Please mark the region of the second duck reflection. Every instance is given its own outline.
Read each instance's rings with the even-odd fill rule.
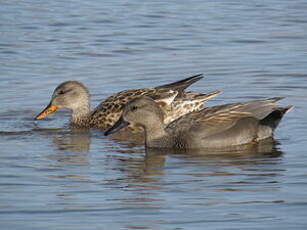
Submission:
[[[144,183],[153,182],[160,179],[155,175],[163,175],[171,163],[165,164],[171,160],[172,164],[176,165],[179,159],[181,163],[175,167],[182,167],[182,164],[192,164],[203,169],[215,167],[215,170],[206,171],[211,176],[222,176],[226,169],[232,170],[227,166],[252,166],[261,164],[270,165],[275,165],[279,163],[282,152],[278,150],[275,142],[271,139],[256,145],[248,145],[222,151],[211,151],[197,150],[181,153],[183,152],[172,150],[157,150],[139,148],[136,143],[127,143],[121,141],[115,142],[109,141],[108,143],[103,142],[98,132],[86,130],[71,129],[59,130],[52,134],[53,144],[57,152],[47,157],[55,162],[56,167],[70,167],[76,165],[79,167],[91,165],[89,158],[104,159],[93,161],[100,167],[105,167],[120,172],[120,176],[112,177],[108,178],[108,183],[118,183],[118,180],[124,180],[128,183],[140,182]],[[90,149],[91,139],[96,144],[93,150]],[[88,151],[98,153],[89,157]],[[200,169],[199,173],[203,176],[204,171]],[[75,175],[77,179],[83,175]],[[141,189],[137,185],[135,189]]]
[[[152,156],[157,155],[161,155],[165,156],[168,155],[187,154],[192,156],[225,157],[241,157],[246,158],[250,157],[277,156],[281,155],[281,151],[279,151],[277,147],[278,143],[272,137],[266,140],[252,145],[241,145],[229,147],[222,149],[191,149],[187,150],[173,149],[154,149],[148,148],[141,151]],[[91,139],[97,139],[98,143],[105,145],[108,141],[101,143],[101,135],[100,131],[92,131],[88,129],[83,129],[72,127],[68,129],[62,129],[55,131],[47,137],[52,137],[52,142],[56,151],[74,153],[86,153],[91,151]],[[127,141],[117,137],[111,139],[117,143],[111,142],[105,149],[106,152],[111,145],[112,148],[112,152],[125,153],[140,153],[140,149],[137,147],[143,146],[143,137],[136,136],[133,140]],[[120,145],[120,148],[113,148],[113,145]]]

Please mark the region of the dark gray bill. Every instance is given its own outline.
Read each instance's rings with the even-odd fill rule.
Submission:
[[[129,126],[129,123],[125,121],[121,116],[120,119],[110,128],[106,131],[104,133],[105,136],[107,136],[114,133],[127,126],[128,124]]]

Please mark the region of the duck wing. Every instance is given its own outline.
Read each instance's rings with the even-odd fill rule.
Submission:
[[[254,121],[258,121],[264,118],[274,111],[278,107],[275,103],[273,103],[283,98],[269,98],[271,99],[249,101],[245,102],[222,105],[205,108],[199,111],[190,113],[183,116],[169,124],[166,129],[169,132],[174,134],[183,133],[198,133],[204,137],[217,134],[225,131],[235,126],[240,120],[244,119],[249,118]]]
[[[160,86],[155,87],[155,89],[170,89],[176,91],[178,91],[178,96],[182,96],[181,95],[184,91],[187,88],[194,83],[198,81],[203,78],[203,74],[199,74],[192,76],[169,84],[165,84]]]
[[[174,135],[200,135],[202,138],[214,135],[220,133],[224,132],[237,124],[237,122],[244,118],[251,118],[253,114],[246,112],[239,112],[235,111],[227,112],[221,112],[207,116],[203,116],[203,109],[201,111],[190,113],[178,119],[171,123],[167,126],[166,130]]]
[[[168,84],[163,85],[153,88],[130,89],[122,91],[111,96],[107,98],[97,106],[91,114],[90,118],[91,126],[102,129],[106,129],[112,126],[119,118],[122,112],[124,105],[131,100],[143,96],[149,96],[158,103],[161,107],[163,111],[167,110],[178,94],[184,95],[183,91],[189,86],[199,80],[203,78],[202,74],[198,74],[191,77]],[[175,117],[176,118],[186,113],[182,113]]]
[[[177,96],[178,92],[173,90],[167,89],[163,89],[146,88],[142,89],[131,89],[122,91],[109,97],[99,104],[91,114],[91,120],[97,128],[105,129],[112,126],[119,118],[123,110],[124,105],[133,99],[143,96],[148,96],[150,97],[163,108],[163,107],[171,104],[176,96]]]
[[[220,92],[221,91],[216,91],[210,92],[206,94],[199,93],[197,92],[190,91],[183,93],[186,95],[182,97],[182,95],[178,100],[178,95],[175,99],[170,105],[163,108],[162,109],[164,113],[164,124],[168,124],[177,119],[189,113],[201,110],[204,106],[204,103],[211,98],[217,96]]]

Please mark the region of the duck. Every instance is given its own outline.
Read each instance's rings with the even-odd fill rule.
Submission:
[[[227,104],[204,108],[198,111],[188,113],[180,117],[168,124],[163,124],[163,112],[154,100],[145,96],[134,99],[127,103],[121,116],[117,122],[103,134],[107,136],[118,131],[129,124],[136,124],[143,127],[145,131],[145,144],[146,148],[174,149],[219,149],[248,144],[258,143],[262,140],[272,137],[275,129],[284,115],[292,106],[281,107],[275,103],[284,97],[278,97]]]
[[[153,99],[161,108],[164,113],[164,122],[167,124],[179,117],[189,112],[200,110],[207,100],[219,94],[221,91],[218,90],[205,94],[192,91],[184,91],[187,87],[203,78],[202,74],[198,74],[169,84],[167,84],[158,86],[154,88],[150,88],[130,89],[122,91],[110,96],[104,100],[92,111],[90,111],[90,95],[88,90],[81,82],[75,81],[65,81],[56,87],[52,95],[50,102],[44,110],[33,119],[38,120],[42,119],[52,113],[61,108],[71,110],[70,124],[75,127],[86,128],[96,128],[104,130],[108,129],[117,121],[121,114],[125,104],[131,100],[145,95]],[[142,127],[134,126],[128,126],[129,132],[142,132]]]

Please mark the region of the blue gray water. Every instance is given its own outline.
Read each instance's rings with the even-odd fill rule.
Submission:
[[[307,229],[307,154],[306,150],[307,136],[307,4],[305,0],[287,1],[274,0],[260,1],[97,1],[11,1],[0,2],[0,64],[0,221],[1,229],[61,230],[98,229]],[[205,78],[191,88],[203,92],[219,89],[224,93],[210,101],[209,105],[213,105],[251,99],[279,96],[287,96],[280,104],[296,106],[284,119],[275,134],[276,144],[236,153],[208,154],[146,153],[143,147],[126,142],[105,138],[99,130],[70,130],[68,123],[69,112],[60,111],[44,120],[34,122],[33,117],[46,106],[55,87],[64,80],[73,79],[83,82],[90,89],[93,107],[110,94],[129,88],[150,87],[184,78],[197,73],[204,73]]]

